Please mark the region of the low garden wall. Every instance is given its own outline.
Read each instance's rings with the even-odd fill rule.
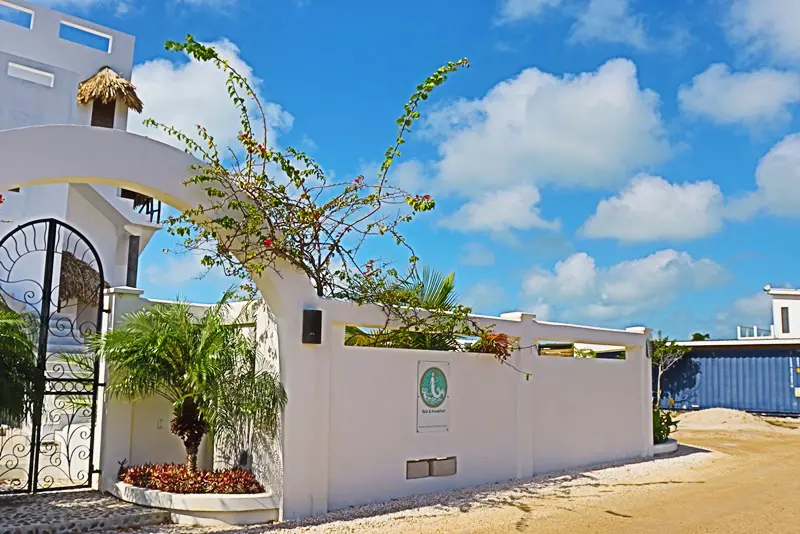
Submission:
[[[161,509],[169,512],[171,521],[177,524],[211,526],[262,524],[277,520],[279,516],[280,501],[271,492],[267,493],[231,495],[197,494],[180,494],[140,488],[122,482],[118,482],[109,488],[110,493],[124,501],[143,506]]]

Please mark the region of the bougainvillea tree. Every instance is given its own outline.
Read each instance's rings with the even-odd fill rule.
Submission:
[[[416,87],[397,120],[397,134],[385,153],[377,174],[344,181],[331,178],[311,156],[292,147],[279,149],[269,137],[264,109],[251,83],[214,49],[187,36],[183,43],[168,41],[167,50],[184,53],[201,62],[210,62],[226,74],[226,89],[241,118],[237,146],[219,147],[212,133],[200,124],[192,135],[148,118],[145,124],[163,131],[181,141],[187,150],[200,160],[187,183],[201,186],[207,195],[207,202],[168,219],[169,231],[182,238],[185,249],[203,252],[202,262],[207,268],[221,267],[226,274],[248,280],[270,268],[280,274],[281,267],[290,267],[307,274],[319,296],[346,299],[362,304],[378,304],[386,310],[386,332],[391,332],[392,344],[419,332],[456,332],[482,340],[482,347],[491,347],[503,361],[510,355],[510,344],[490,337],[495,334],[471,320],[469,307],[454,305],[439,309],[422,309],[413,287],[419,280],[416,266],[418,259],[401,231],[403,225],[435,207],[435,200],[428,194],[410,193],[393,181],[391,171],[413,126],[420,118],[420,107],[451,74],[470,65],[466,59],[446,63]],[[403,268],[362,256],[365,243],[372,238],[392,239],[406,254],[409,266]],[[254,286],[246,282],[242,286],[254,292]]]

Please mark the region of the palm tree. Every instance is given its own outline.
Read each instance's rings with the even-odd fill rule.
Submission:
[[[32,413],[34,393],[39,374],[36,363],[36,323],[29,314],[18,314],[0,301],[0,424],[17,427]]]
[[[413,272],[409,280],[402,283],[400,287],[396,288],[399,304],[424,310],[447,311],[456,307],[458,300],[455,290],[455,273],[445,274],[425,264],[420,271]],[[445,333],[418,333],[405,330],[401,332],[388,329],[369,329],[356,326],[347,326],[345,333],[345,344],[351,346],[374,346],[431,350],[459,350],[458,336]]]
[[[236,324],[226,320],[230,315],[229,301],[233,293],[228,291],[217,304],[199,317],[192,313],[189,303],[159,304],[127,315],[120,326],[92,340],[89,348],[108,363],[110,371],[108,390],[110,395],[133,401],[159,394],[173,404],[171,431],[184,442],[188,466],[195,470],[200,443],[204,435],[236,431],[238,418],[248,419],[252,433],[273,438],[277,433],[281,414],[287,402],[286,394],[276,373],[257,369],[258,347],[256,340],[248,338]]]

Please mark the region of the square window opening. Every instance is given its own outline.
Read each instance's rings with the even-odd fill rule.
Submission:
[[[33,29],[34,12],[11,3],[0,0],[0,20],[29,29]]]

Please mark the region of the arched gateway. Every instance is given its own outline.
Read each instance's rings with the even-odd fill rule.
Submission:
[[[192,174],[191,166],[198,160],[180,150],[160,142],[120,130],[83,126],[59,125],[0,130],[0,192],[14,188],[57,183],[80,183],[113,185],[147,195],[180,210],[206,202],[206,194],[198,187],[184,183]],[[302,309],[319,307],[319,300],[307,278],[294,270],[284,268],[280,275],[270,272],[253,280],[275,316],[279,335],[279,351],[280,373],[289,397],[282,430],[283,496],[282,511],[285,518],[309,514],[315,506],[306,486],[313,485],[314,473],[311,449],[308,444],[308,434],[314,432],[315,407],[315,383],[311,364],[323,347],[303,345],[301,341]],[[107,471],[115,471],[116,464],[125,458],[114,458],[113,432],[104,432],[102,436],[102,457],[103,480],[109,480]],[[113,416],[105,417],[104,421],[121,417],[116,411]],[[106,413],[113,403],[106,403]]]

